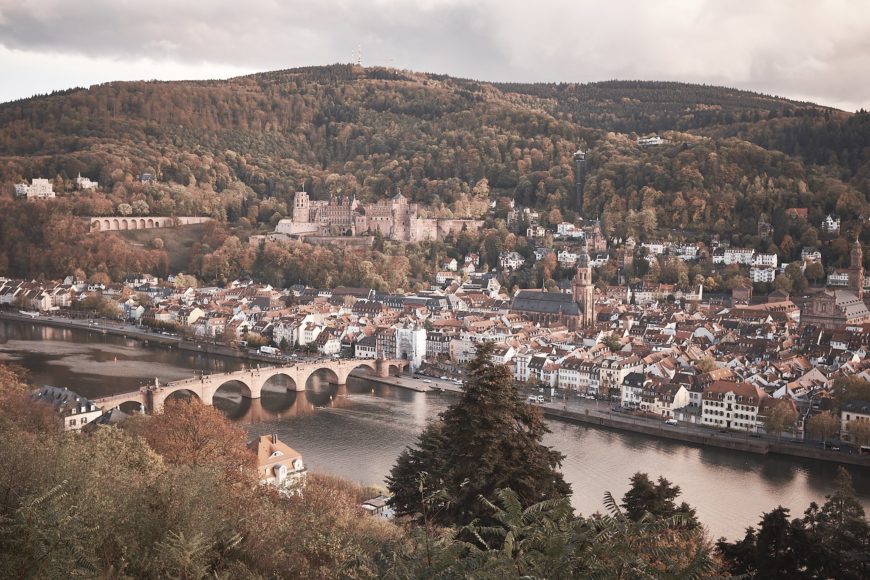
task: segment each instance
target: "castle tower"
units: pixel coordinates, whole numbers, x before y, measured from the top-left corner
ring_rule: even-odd
[[[595,317],[594,312],[594,288],[592,282],[592,274],[588,250],[585,245],[578,259],[576,273],[572,281],[572,286],[573,300],[577,304],[580,314],[580,326],[585,328],[593,325]]]
[[[294,197],[293,218],[293,222],[300,223],[308,223],[310,220],[310,204],[309,195],[305,191],[301,192],[296,192]]]
[[[863,300],[864,273],[863,262],[863,252],[861,243],[858,235],[856,235],[856,239],[852,246],[850,254],[849,283],[849,289],[857,296]]]
[[[575,191],[576,195],[578,216],[583,217],[583,195],[585,176],[585,152],[578,149],[574,154]]]

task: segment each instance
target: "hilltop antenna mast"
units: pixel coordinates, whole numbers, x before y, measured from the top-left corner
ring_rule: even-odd
[[[362,66],[362,49],[360,43],[352,53],[356,66]]]

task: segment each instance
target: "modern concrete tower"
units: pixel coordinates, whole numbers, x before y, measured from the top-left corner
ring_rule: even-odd
[[[584,245],[583,249],[578,259],[576,273],[572,281],[572,286],[573,300],[578,307],[580,319],[580,327],[585,328],[593,325],[595,320],[594,307],[594,287],[592,283],[592,271],[587,247]]]
[[[578,149],[573,155],[574,163],[575,189],[578,215],[582,218],[583,216],[583,193],[585,177],[585,152]]]

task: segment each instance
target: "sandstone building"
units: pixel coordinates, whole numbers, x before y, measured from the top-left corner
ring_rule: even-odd
[[[418,204],[410,203],[400,192],[389,199],[363,205],[353,196],[334,196],[329,200],[311,200],[306,192],[296,192],[294,199],[292,218],[280,220],[276,228],[276,233],[292,236],[318,236],[327,235],[348,236],[379,233],[385,238],[399,241],[416,242],[430,240],[442,240],[451,234],[458,234],[464,230],[477,231],[483,224],[482,220],[471,220],[436,218],[418,218]]]
[[[536,290],[519,290],[511,303],[510,312],[522,315],[526,318],[545,327],[558,326],[565,326],[572,331],[593,326],[595,321],[594,298],[594,289],[588,250],[584,247],[578,259],[576,273],[572,281],[572,294],[566,294]]]
[[[870,311],[864,303],[863,280],[864,280],[863,253],[860,240],[856,239],[852,246],[850,257],[850,267],[843,272],[848,275],[848,290],[827,290],[814,296],[811,300],[804,304],[801,316],[801,325],[814,325],[827,330],[841,329],[849,325],[855,325],[870,322]]]

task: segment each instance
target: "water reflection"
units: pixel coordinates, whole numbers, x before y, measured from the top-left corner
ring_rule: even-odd
[[[296,391],[292,379],[284,375],[277,375],[265,383],[260,399],[251,399],[248,395],[247,387],[236,381],[225,383],[215,394],[214,405],[232,419],[243,424],[250,424],[283,419],[309,416],[321,408],[339,409],[351,406],[349,398],[351,392],[357,393],[368,388],[359,380],[352,377],[349,381],[353,386],[335,384],[335,374],[325,371],[318,371],[308,381],[306,391]]]
[[[201,371],[211,374],[241,369],[243,361],[228,357],[211,356],[196,352],[145,346],[136,340],[86,330],[54,328],[28,323],[0,320],[0,362],[12,362],[29,368],[34,384],[68,387],[87,397],[95,398],[120,392],[133,391],[146,384],[152,384],[156,377],[162,382],[188,378]]]

